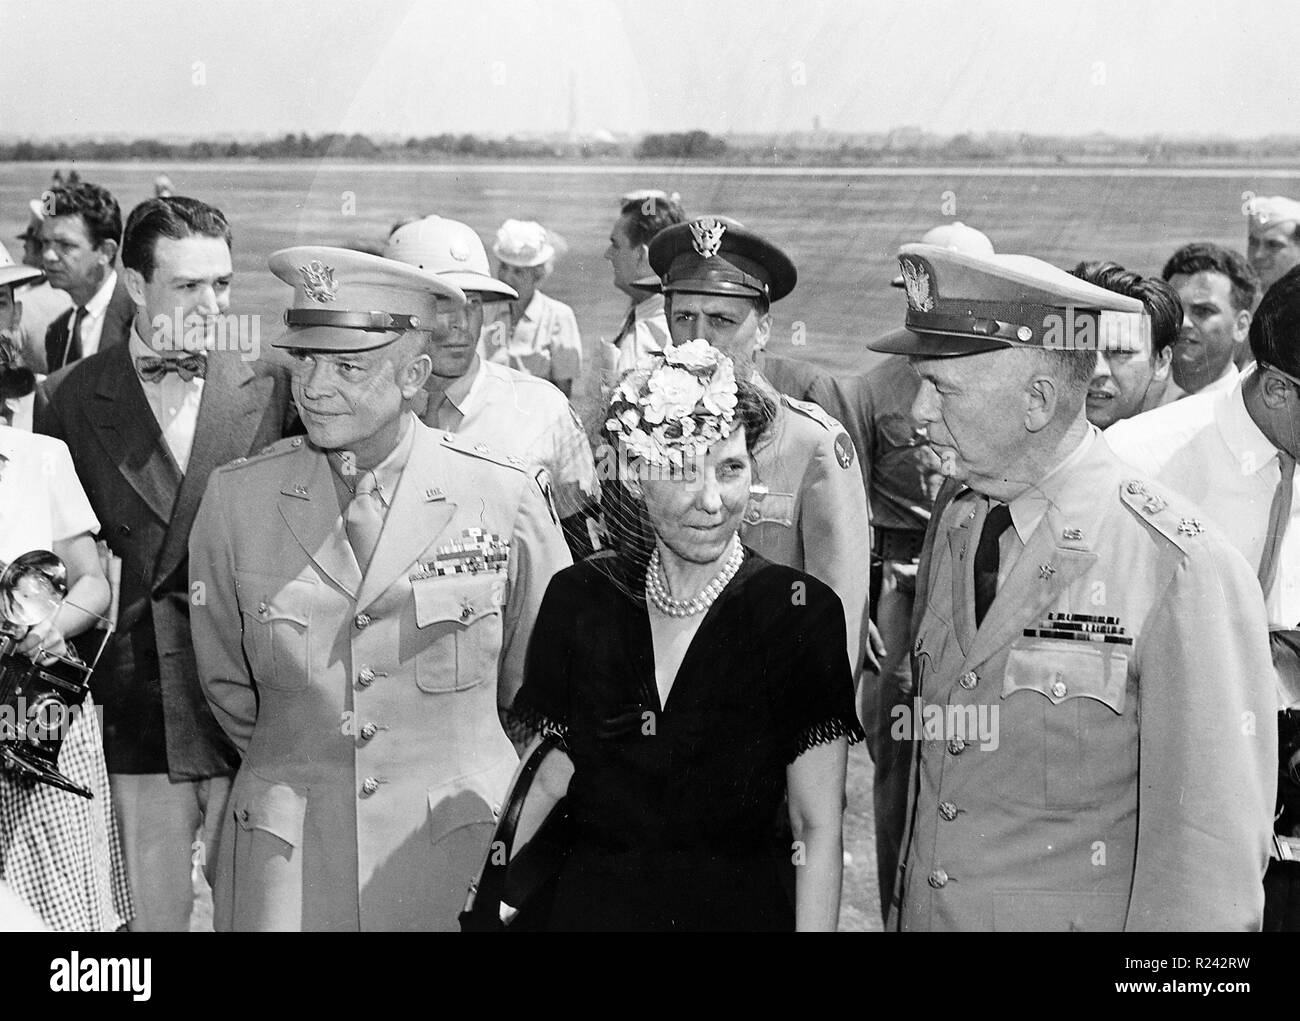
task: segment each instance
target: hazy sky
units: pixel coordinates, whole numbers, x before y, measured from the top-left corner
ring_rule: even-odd
[[[121,134],[146,135],[352,131],[399,135],[473,131],[486,134],[565,130],[574,107],[579,131],[639,132],[649,130],[776,131],[810,128],[816,115],[825,129],[870,131],[908,124],[943,133],[996,129],[1064,133],[1265,135],[1300,131],[1300,4],[1293,0],[1002,0],[833,0],[823,3],[775,0],[237,0],[0,0],[0,135]]]

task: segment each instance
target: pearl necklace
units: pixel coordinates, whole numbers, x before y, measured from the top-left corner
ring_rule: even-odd
[[[740,568],[744,558],[744,550],[737,537],[733,536],[731,553],[721,571],[694,597],[688,600],[677,600],[670,596],[662,569],[659,550],[657,546],[652,554],[647,568],[645,585],[647,600],[664,615],[675,618],[681,618],[703,613],[711,606]]]

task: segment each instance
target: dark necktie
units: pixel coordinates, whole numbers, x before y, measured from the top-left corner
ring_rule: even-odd
[[[12,425],[14,410],[5,400],[0,399],[0,423],[7,425]]]
[[[980,626],[996,594],[999,563],[999,539],[1012,522],[1011,513],[1008,505],[999,503],[992,506],[985,519],[974,559],[974,586],[976,627]]]
[[[159,382],[170,372],[176,373],[183,381],[188,382],[196,377],[205,379],[207,364],[206,356],[195,354],[166,359],[154,356],[140,356],[135,359],[137,370],[142,380],[146,382]]]
[[[620,346],[624,338],[634,332],[636,317],[636,304],[634,303],[629,310],[615,339],[614,343],[616,347]]]
[[[48,353],[48,368],[52,372],[82,358],[82,338],[81,333],[84,321],[88,315],[88,311],[84,306],[80,306],[75,309],[74,315],[71,321],[69,331],[62,350],[55,350]]]

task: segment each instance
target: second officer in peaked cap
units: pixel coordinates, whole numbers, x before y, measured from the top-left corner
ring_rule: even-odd
[[[977,256],[928,245],[906,245],[898,256],[906,287],[905,330],[871,346],[909,355],[922,381],[913,408],[949,476],[935,504],[919,566],[913,630],[915,697],[896,719],[896,739],[912,741],[908,821],[891,914],[900,929],[1148,930],[1259,929],[1275,788],[1272,678],[1262,599],[1252,569],[1188,504],[1122,464],[1086,417],[1085,400],[1099,338],[1132,343],[1149,327],[1140,302],[1088,284],[1034,258],[1010,255]]]
[[[648,256],[665,296],[665,306],[672,342],[679,345],[700,337],[732,358],[738,378],[751,378],[776,405],[776,417],[767,439],[753,452],[757,479],[741,531],[743,542],[771,561],[809,572],[834,589],[845,609],[849,660],[855,675],[863,663],[868,630],[869,532],[866,501],[851,440],[839,422],[818,405],[779,394],[761,374],[755,359],[769,341],[772,326],[771,303],[787,296],[797,284],[797,268],[781,248],[733,220],[722,217],[702,217],[662,230],[651,242]]]
[[[460,287],[386,258],[311,245],[273,254],[271,270],[294,290],[285,334],[273,342],[292,358],[292,392],[308,436],[286,440],[213,473],[192,534],[193,634],[202,685],[213,712],[242,755],[219,851],[214,897],[216,926],[226,930],[451,930],[487,847],[517,756],[499,718],[521,683],[524,654],[548,579],[571,561],[539,476],[490,446],[425,426],[407,407],[430,373],[428,339],[437,317],[464,307]]]

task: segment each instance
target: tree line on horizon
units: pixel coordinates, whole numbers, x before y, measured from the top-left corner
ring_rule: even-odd
[[[874,135],[843,135],[821,132],[725,137],[702,131],[653,133],[629,140],[502,138],[447,133],[401,140],[375,140],[361,133],[289,134],[266,140],[212,139],[169,141],[152,138],[96,140],[32,140],[0,141],[0,162],[276,160],[358,160],[362,161],[624,159],[691,161],[744,165],[769,164],[864,164],[915,160],[971,162],[1066,161],[1073,159],[1109,159],[1158,163],[1208,159],[1227,160],[1290,159],[1300,157],[1300,137],[1278,137],[1245,141],[1226,139],[1127,139],[1104,136],[1065,137],[1010,133],[932,135],[911,127]]]

